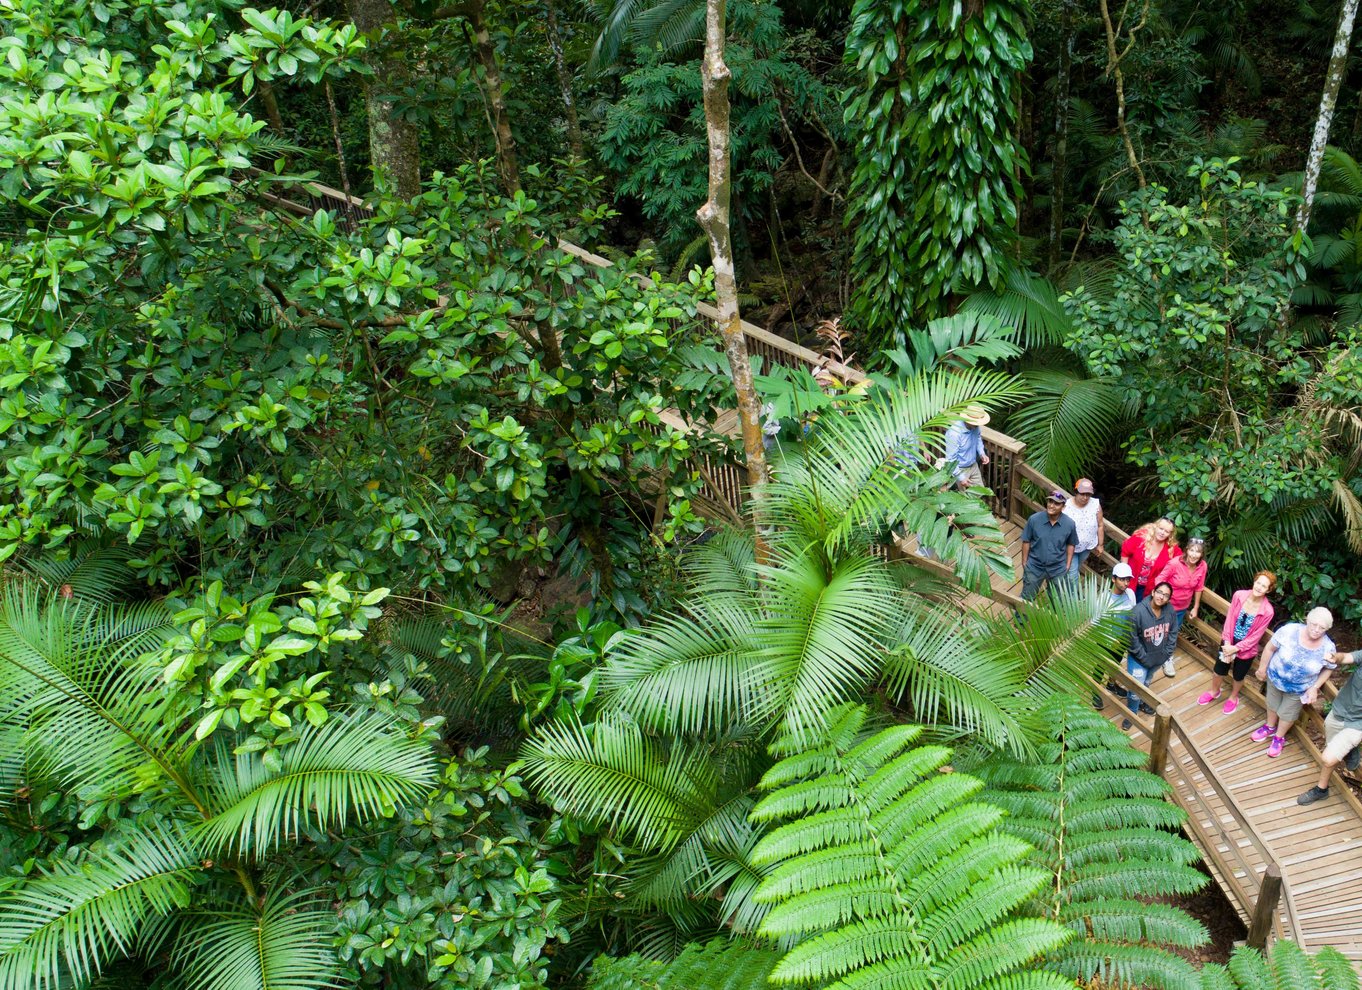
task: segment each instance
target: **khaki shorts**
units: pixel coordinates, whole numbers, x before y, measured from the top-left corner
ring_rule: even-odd
[[[1326,745],[1323,754],[1326,761],[1332,763],[1340,763],[1352,749],[1362,743],[1362,729],[1348,727],[1331,712],[1324,722]]]
[[[1298,720],[1303,706],[1300,693],[1286,693],[1279,690],[1270,681],[1265,685],[1266,705],[1268,710],[1277,714],[1281,721],[1294,722]]]
[[[957,480],[959,485],[966,488],[979,487],[984,487],[984,481],[979,464],[975,463],[962,470]]]

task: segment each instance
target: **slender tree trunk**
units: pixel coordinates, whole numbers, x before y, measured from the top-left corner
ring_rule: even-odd
[[[1296,216],[1296,228],[1300,231],[1307,230],[1330,128],[1342,82],[1347,70],[1347,61],[1359,0],[1343,0],[1335,38],[1326,75],[1321,101],[1306,165],[1302,194],[1303,200]]]
[[[386,173],[399,197],[410,199],[420,193],[420,167],[419,132],[411,122],[398,115],[392,92],[407,74],[401,59],[389,57],[382,53],[382,35],[394,14],[393,7],[385,0],[346,0],[347,11],[358,30],[369,36],[376,51],[368,60],[374,74],[365,83],[371,163],[374,169]]]
[[[332,134],[337,154],[337,162],[342,191],[348,196],[352,195],[344,149],[340,129],[338,112],[332,87],[329,80],[324,80],[324,91],[328,107]]]
[[[1071,70],[1074,43],[1073,18],[1073,0],[1064,0],[1061,12],[1061,49],[1056,84],[1052,186],[1048,259],[1048,267],[1052,272],[1058,265],[1062,249],[1067,168],[1068,123],[1070,107]]]
[[[504,97],[504,89],[495,50],[487,24],[483,0],[467,0],[463,9],[471,30],[475,50],[484,72],[486,95],[492,116],[498,168],[508,193],[515,194],[522,189],[519,172],[516,146]]]
[[[1117,125],[1130,167],[1135,172],[1140,190],[1146,189],[1147,182],[1135,151],[1126,120],[1126,106],[1123,74],[1120,67],[1124,58],[1134,46],[1136,33],[1146,25],[1151,0],[1145,0],[1140,21],[1130,28],[1126,47],[1118,51],[1118,41],[1124,23],[1113,23],[1109,9],[1108,0],[1098,0],[1106,34],[1107,54],[1107,67],[1104,74],[1113,77],[1117,102]]]
[[[730,135],[730,105],[727,94],[731,74],[724,59],[726,0],[707,0],[705,48],[702,64],[703,99],[709,145],[708,198],[696,216],[708,236],[714,269],[718,321],[735,389],[749,483],[756,490],[768,477],[760,418],[760,406],[752,376],[745,337],[742,330],[734,266],[730,220],[732,189]]]
[[[262,80],[256,84],[272,131],[277,136],[284,136],[284,124],[275,93],[270,82]]]
[[[572,89],[572,77],[566,66],[562,48],[554,0],[545,0],[545,6],[547,22],[547,35],[564,104],[570,149],[574,158],[581,159],[585,158],[581,129]]]

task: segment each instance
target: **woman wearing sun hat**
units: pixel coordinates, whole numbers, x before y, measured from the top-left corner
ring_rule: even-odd
[[[1105,536],[1103,512],[1100,501],[1093,496],[1094,486],[1090,479],[1080,478],[1075,482],[1073,495],[1066,500],[1063,513],[1074,521],[1077,533],[1078,541],[1068,575],[1070,582],[1075,581],[1083,563],[1092,551],[1101,545]]]
[[[958,485],[962,490],[974,487],[984,487],[984,480],[979,466],[989,464],[990,460],[984,448],[981,430],[990,420],[990,415],[982,406],[971,404],[962,411],[961,418],[950,426],[945,435],[945,459]]]

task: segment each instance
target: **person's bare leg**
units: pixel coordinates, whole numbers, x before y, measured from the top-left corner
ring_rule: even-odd
[[[1334,768],[1338,765],[1337,762],[1330,762],[1327,756],[1322,759],[1322,766],[1319,778],[1316,785],[1319,789],[1324,790],[1328,789]]]
[[[1228,700],[1237,702],[1238,700],[1243,681],[1241,680],[1231,680],[1231,692]]]
[[[1294,724],[1294,720],[1282,722],[1274,734],[1283,738],[1287,736]],[[1269,724],[1273,724],[1277,717],[1276,715],[1272,715]]]

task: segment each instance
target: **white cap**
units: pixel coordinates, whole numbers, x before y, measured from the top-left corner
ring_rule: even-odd
[[[1112,577],[1117,578],[1124,578],[1128,579],[1133,578],[1133,571],[1129,564],[1124,562],[1118,562],[1113,568],[1112,573]]]

